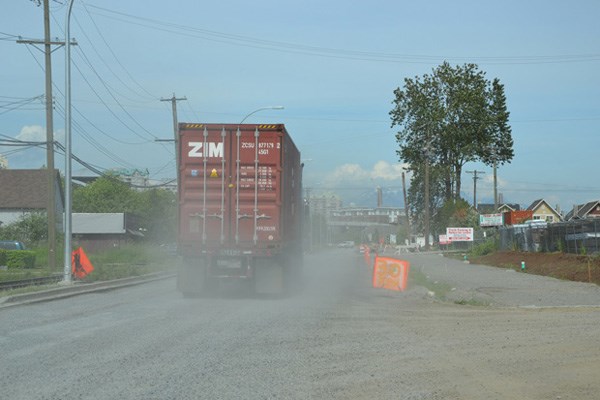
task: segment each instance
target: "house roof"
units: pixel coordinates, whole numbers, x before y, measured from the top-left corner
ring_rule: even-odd
[[[520,205],[518,204],[503,203],[498,205],[498,209],[495,209],[494,204],[483,203],[479,203],[477,209],[481,214],[491,214],[499,212],[499,210],[504,209],[502,208],[507,208],[513,211],[517,211],[520,210]]]
[[[538,200],[534,200],[526,209],[526,210],[530,210],[535,211],[541,204],[541,203],[545,202],[544,199],[536,199]]]
[[[553,213],[561,219],[558,220],[562,220],[562,217],[560,213],[554,208],[548,204],[548,202],[543,199],[539,199],[532,202],[532,204],[525,210],[530,210],[536,212],[541,206],[545,204],[548,209],[552,211],[552,213]]]
[[[48,200],[48,177],[46,169],[0,169],[0,208],[7,209],[46,209]],[[62,190],[57,189],[60,194],[56,197],[63,203],[63,197]],[[56,170],[57,181],[57,188],[61,188],[58,170]]]
[[[595,208],[600,202],[600,200],[596,200],[583,204],[574,206],[572,210],[565,216],[565,220],[569,220],[577,218],[585,218],[587,214]]]

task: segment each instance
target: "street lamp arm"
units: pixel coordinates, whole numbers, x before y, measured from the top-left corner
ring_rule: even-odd
[[[269,110],[267,109],[277,110],[281,110],[285,108],[282,106],[268,106],[266,107],[262,107],[253,111],[245,116],[241,121],[239,124],[241,125],[247,118],[256,113],[263,110]]]

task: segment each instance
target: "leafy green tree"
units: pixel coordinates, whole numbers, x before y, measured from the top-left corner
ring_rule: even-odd
[[[464,199],[446,201],[438,210],[433,220],[433,225],[434,229],[438,234],[445,233],[447,227],[477,227],[478,216],[477,211]]]
[[[114,176],[106,176],[98,179],[86,186],[75,189],[73,193],[73,212],[102,213],[127,213],[136,217],[136,221],[147,239],[154,242],[169,243],[177,240],[176,231],[176,195],[168,190],[155,188],[143,191],[134,190]]]
[[[485,78],[485,74],[474,64],[452,67],[449,63],[445,62],[434,70],[430,75],[426,74],[421,77],[405,78],[403,88],[398,88],[394,91],[395,97],[390,115],[393,127],[399,127],[396,137],[399,147],[398,153],[400,160],[410,164],[413,172],[417,171],[427,160],[432,167],[438,167],[439,177],[444,187],[443,201],[460,198],[462,168],[467,162],[480,161],[490,165],[495,161],[499,163],[510,162],[513,156],[511,130],[508,124],[509,113],[506,108],[506,100],[503,87],[497,78],[491,83]],[[413,175],[411,185],[418,185]]]
[[[176,210],[176,196],[173,192],[163,189],[158,189],[154,188],[147,191],[140,192],[142,208],[139,212],[143,226],[146,230],[145,234],[148,240],[160,243],[171,243],[176,242],[177,238],[176,233],[176,223],[177,219]]]
[[[23,242],[30,247],[46,240],[47,236],[47,219],[45,213],[29,213],[22,216],[16,222],[0,227],[0,240],[14,240]]]
[[[131,188],[125,183],[112,176],[108,176],[99,178],[92,183],[84,187],[79,187],[73,190],[73,212],[84,213],[99,213],[126,212],[136,214],[141,210],[142,203],[139,194]]]
[[[424,179],[425,169],[423,163],[413,168],[413,175],[412,180],[407,192],[408,202],[410,208],[411,220],[411,229],[416,232],[423,231],[424,227],[425,203],[425,196]],[[434,211],[443,204],[444,194],[444,188],[442,179],[443,171],[440,166],[435,166],[430,169],[430,186],[429,207],[430,215],[435,215]]]

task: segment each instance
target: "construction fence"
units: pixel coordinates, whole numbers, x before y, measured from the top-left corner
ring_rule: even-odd
[[[567,253],[582,254],[589,254],[600,253],[600,220],[591,219],[593,220],[582,220],[573,222],[553,223],[549,224],[543,223],[537,223],[508,226],[499,229],[500,245],[500,250],[515,250],[531,252],[552,252],[559,251]]]

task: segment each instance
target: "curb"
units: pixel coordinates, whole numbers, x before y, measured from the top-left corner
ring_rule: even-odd
[[[145,275],[114,280],[91,283],[77,283],[67,286],[29,293],[21,294],[0,298],[0,309],[16,306],[67,298],[88,293],[92,293],[112,290],[141,284],[158,280],[167,279],[174,277],[174,273],[157,272]]]

